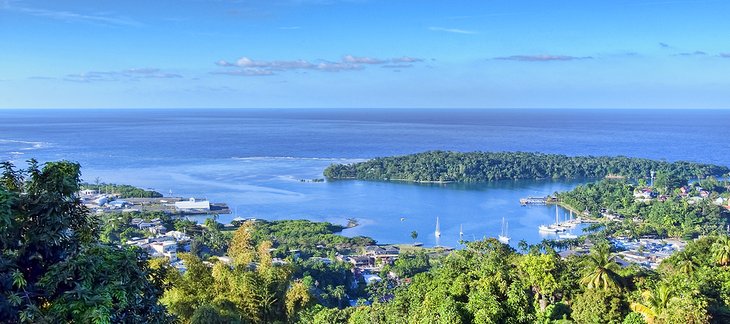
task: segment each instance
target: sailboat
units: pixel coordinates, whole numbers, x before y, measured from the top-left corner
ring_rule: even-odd
[[[566,229],[559,224],[559,214],[558,207],[556,204],[556,215],[555,224],[549,225],[540,225],[539,227],[539,231],[545,233],[551,233],[564,232]]]
[[[506,223],[504,217],[502,219],[502,226],[501,233],[498,237],[498,241],[504,244],[509,244],[510,240],[510,238],[507,233],[508,231],[508,223]]]
[[[460,231],[459,233],[460,241],[463,241],[463,234],[464,236],[463,228],[463,224],[460,224]]]
[[[440,237],[441,235],[439,223],[439,219],[440,218],[436,217],[436,224],[435,235],[436,237]]]

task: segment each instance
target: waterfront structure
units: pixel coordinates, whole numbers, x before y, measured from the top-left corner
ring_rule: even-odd
[[[188,200],[178,201],[174,203],[175,208],[180,211],[210,211],[210,202],[207,200],[199,200],[195,198],[189,198]]]

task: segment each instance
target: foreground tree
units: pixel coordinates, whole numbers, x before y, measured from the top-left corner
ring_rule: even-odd
[[[716,261],[719,265],[724,266],[730,266],[730,236],[725,235],[721,235],[717,240],[712,246],[712,251]]]
[[[157,301],[161,291],[162,268],[154,271],[148,268],[145,255],[140,251],[115,247],[98,243],[98,226],[95,218],[91,216],[75,195],[80,187],[80,165],[69,162],[48,162],[42,168],[32,159],[27,170],[17,170],[9,163],[2,163],[3,172],[0,184],[0,275],[0,323],[29,322],[132,323],[161,322],[169,320],[164,308]]]
[[[615,256],[611,254],[608,244],[602,244],[595,247],[591,252],[584,260],[586,274],[580,281],[587,289],[619,289],[622,285],[622,279],[618,272],[619,266],[615,261]]]

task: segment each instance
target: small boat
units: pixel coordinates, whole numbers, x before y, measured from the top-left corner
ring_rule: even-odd
[[[549,233],[557,233],[558,231],[557,229],[549,225],[541,225],[539,226],[539,230],[540,232]]]
[[[505,222],[504,217],[502,219],[502,231],[500,235],[498,235],[498,241],[504,244],[509,244],[510,240],[510,238],[507,233],[508,231],[508,223]]]
[[[436,237],[440,237],[441,235],[439,223],[439,219],[440,218],[436,217],[436,226],[435,233],[434,233]]]
[[[401,222],[405,221],[406,218],[405,217],[401,217],[400,220]]]
[[[578,237],[577,235],[569,232],[568,233],[558,234],[559,238],[564,239],[574,239]]]
[[[459,233],[460,241],[464,240],[463,239],[463,234],[464,234],[463,230],[463,226],[464,225],[460,224],[460,231]]]

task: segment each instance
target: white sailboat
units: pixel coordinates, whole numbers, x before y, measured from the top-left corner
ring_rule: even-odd
[[[439,219],[440,218],[436,217],[436,224],[435,235],[436,237],[440,237],[441,235],[439,223]]]
[[[559,218],[559,214],[558,207],[556,204],[556,208],[555,210],[556,214],[555,223],[551,225],[540,225],[539,227],[539,231],[545,233],[554,233],[563,232],[567,229],[560,225]]]
[[[507,233],[508,233],[508,223],[506,223],[504,217],[502,219],[502,224],[501,233],[498,237],[498,241],[504,244],[509,244],[510,240],[510,238]]]

